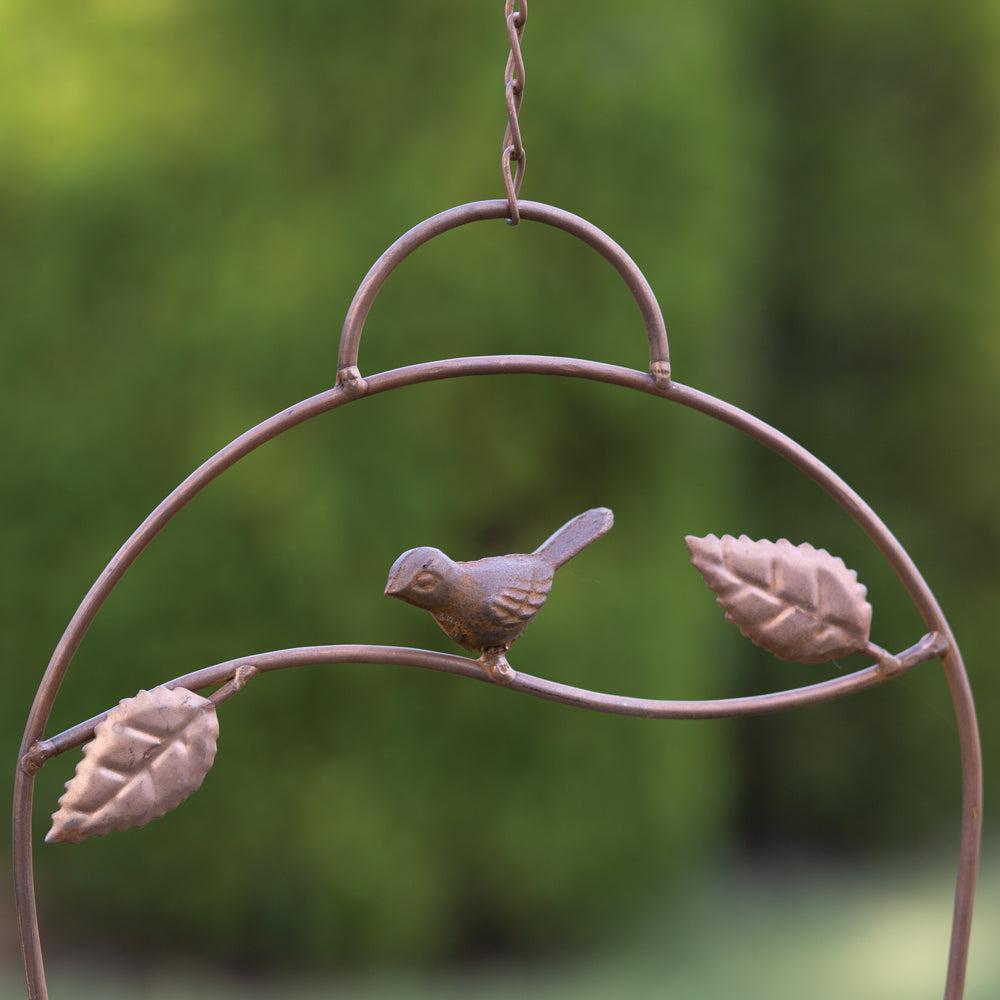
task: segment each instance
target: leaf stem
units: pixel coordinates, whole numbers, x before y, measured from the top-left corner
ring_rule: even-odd
[[[230,680],[207,698],[217,707],[230,699],[242,690],[252,677],[256,676],[261,671],[252,664],[245,664],[238,667]]]

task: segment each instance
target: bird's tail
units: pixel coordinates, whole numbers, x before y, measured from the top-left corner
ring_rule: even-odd
[[[607,532],[613,525],[613,512],[607,508],[595,508],[582,513],[562,526],[537,548],[533,554],[542,557],[556,569],[577,554],[588,545]]]

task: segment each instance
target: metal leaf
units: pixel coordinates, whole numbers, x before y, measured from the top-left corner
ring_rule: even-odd
[[[170,689],[161,686],[120,702],[95,729],[95,739],[85,746],[74,777],[67,783],[46,842],[72,842],[144,825],[173,809],[198,788],[214,762],[219,728],[214,703],[184,688]]]
[[[782,659],[815,664],[865,649],[868,642],[873,609],[866,599],[866,588],[858,582],[856,573],[845,566],[844,561],[806,543],[796,546],[786,540],[775,542],[725,535],[721,539],[711,534],[703,538],[689,536],[685,539],[695,567],[699,570],[725,610],[727,619],[736,625],[745,636]]]

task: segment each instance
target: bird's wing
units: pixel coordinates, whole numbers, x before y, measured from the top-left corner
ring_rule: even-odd
[[[543,605],[551,589],[552,581],[552,574],[543,569],[537,569],[530,574],[509,581],[495,594],[491,597],[489,604],[491,614],[498,625],[507,625],[526,624],[532,620]]]

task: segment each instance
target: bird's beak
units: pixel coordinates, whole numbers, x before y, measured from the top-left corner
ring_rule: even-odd
[[[395,561],[390,569],[386,586],[384,592],[385,596],[393,597],[397,597],[404,588],[400,581],[403,575],[400,570],[405,558],[410,552],[404,552]]]

